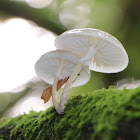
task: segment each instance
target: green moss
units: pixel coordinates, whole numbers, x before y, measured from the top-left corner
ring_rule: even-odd
[[[35,113],[37,112],[32,112],[28,115],[24,115],[11,119],[1,120],[0,125],[0,139],[9,140],[9,139],[14,140],[26,140],[24,139],[33,140],[76,140],[112,140],[116,139],[133,140],[131,139],[140,140],[140,103],[139,105],[140,99],[140,87],[135,89],[128,89],[118,90],[114,88],[98,90],[87,94],[85,95],[87,96],[81,95],[70,98],[65,110],[65,114],[61,116],[57,114],[54,108],[52,107],[47,110],[43,112]]]

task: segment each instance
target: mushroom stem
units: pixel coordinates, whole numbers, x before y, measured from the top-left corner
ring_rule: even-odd
[[[54,80],[52,88],[52,101],[54,106],[56,110],[56,112],[59,106],[57,98],[57,88],[58,78],[56,77],[54,77]]]
[[[69,78],[63,90],[61,97],[59,109],[62,115],[64,112],[65,105],[67,102],[67,98],[69,89],[72,84],[81,70],[83,67],[83,63],[81,63],[77,64],[77,65]]]

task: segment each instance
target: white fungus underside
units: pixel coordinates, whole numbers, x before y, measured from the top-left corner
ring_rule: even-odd
[[[95,44],[95,48],[96,52],[95,55],[92,59],[91,61],[90,68],[91,70],[105,73],[115,73],[119,72],[123,70],[127,67],[128,63],[128,57],[125,51],[120,48],[107,43],[107,42],[103,40],[101,41],[97,44],[97,47]]]
[[[91,70],[106,73],[114,73],[119,72],[123,70],[127,67],[128,63],[128,58],[127,54],[124,49],[120,42],[115,38],[111,35],[107,33],[100,31],[96,30],[92,31],[87,31],[87,30],[83,32],[83,30],[73,30],[75,31],[70,31],[66,32],[58,37],[55,41],[55,45],[57,49],[60,49],[72,51],[74,53],[78,54],[81,58],[87,53],[89,48],[92,47],[94,47],[95,52],[96,51],[94,56],[91,60],[90,68]]]

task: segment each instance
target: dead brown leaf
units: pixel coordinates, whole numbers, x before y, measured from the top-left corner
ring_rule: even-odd
[[[52,86],[51,86],[47,88],[43,91],[41,98],[42,99],[44,100],[44,103],[47,103],[52,95]],[[57,92],[61,87],[62,86],[67,82],[68,78],[64,78],[66,79],[62,79],[58,81],[57,86]]]

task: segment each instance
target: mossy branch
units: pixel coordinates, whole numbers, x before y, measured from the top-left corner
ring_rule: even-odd
[[[104,89],[95,91],[84,96],[79,95],[69,99],[68,103],[65,110],[65,114],[62,116],[58,115],[53,107],[52,107],[47,110],[43,112],[39,112],[37,113],[32,111],[29,115],[22,115],[15,118],[8,119],[4,120],[1,120],[0,125],[0,138],[6,140],[26,140],[24,139],[33,140],[64,140],[123,140],[140,140],[140,103],[139,105],[140,99],[140,87],[135,89],[126,89],[120,90],[112,88],[108,89],[109,90]]]

